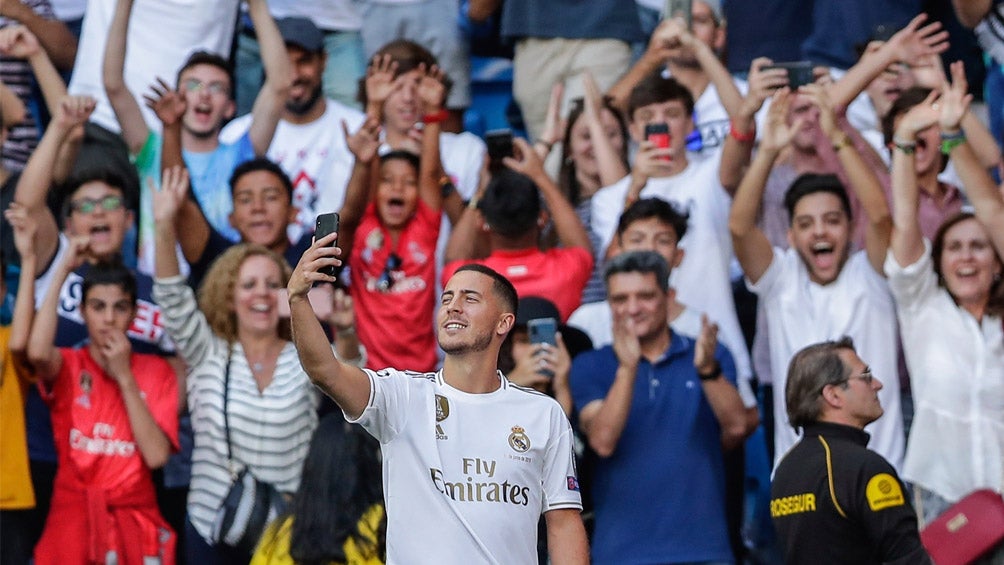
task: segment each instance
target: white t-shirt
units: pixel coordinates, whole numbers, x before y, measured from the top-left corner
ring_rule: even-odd
[[[361,13],[358,4],[358,0],[269,0],[269,7],[273,17],[278,18],[297,16],[307,17],[313,21],[315,25],[323,31],[342,30],[360,30],[362,23]]]
[[[569,318],[568,324],[582,330],[590,337],[593,347],[597,349],[613,343],[612,327],[613,323],[612,312],[608,302],[603,301],[581,305]],[[693,308],[685,307],[675,319],[671,320],[669,325],[674,333],[691,337],[696,339],[700,334],[701,328],[701,314]],[[757,400],[750,383],[750,377],[743,378],[739,377],[737,381],[737,387],[744,404],[748,408],[757,407]],[[731,352],[738,348],[745,349],[745,342],[737,344],[725,342],[723,337],[722,343]]]
[[[159,76],[173,86],[178,70],[192,52],[202,49],[228,58],[235,28],[239,0],[223,0],[208,2],[204,0],[158,0],[137,2],[133,8],[129,24],[124,76],[127,87],[137,97],[148,92]],[[99,104],[90,119],[117,133],[120,129],[105,93],[102,78],[102,68],[105,45],[116,4],[116,0],[90,0],[87,5],[71,81],[67,90],[72,94],[94,96]],[[146,123],[153,129],[160,132],[161,122],[144,104],[140,104]]]
[[[905,358],[910,371],[915,410],[903,471],[904,479],[918,484],[951,502],[959,500],[974,490],[988,488],[1001,491],[1004,468],[1004,331],[1000,317],[986,315],[979,322],[964,309],[957,306],[948,292],[938,284],[930,253],[930,243],[925,240],[925,255],[912,265],[901,268],[890,251],[885,262],[890,288],[894,296],[901,325]]]
[[[733,344],[745,344],[733,300],[729,267],[732,256],[731,236],[728,231],[728,218],[731,199],[720,183],[718,175],[721,152],[716,152],[714,156],[690,163],[684,171],[674,176],[650,179],[640,194],[641,198],[657,197],[669,202],[680,210],[689,211],[690,216],[686,235],[680,241],[678,246],[687,252],[680,266],[672,270],[670,285],[676,290],[678,300],[700,312],[704,312],[719,324],[721,341],[730,345],[740,380],[751,378],[752,370],[749,356],[746,346],[732,348]],[[630,181],[630,176],[600,190],[592,197],[592,228],[602,243],[596,254],[601,258],[614,237]]]
[[[447,385],[441,372],[424,374],[385,369],[378,372],[365,370],[371,382],[370,401],[357,422],[382,443],[383,480],[387,514],[387,563],[486,564],[537,563],[537,525],[542,512],[559,509],[582,509],[573,453],[573,431],[558,402],[538,392],[511,384],[500,372],[500,388],[488,394],[469,394]]]
[[[883,416],[865,429],[872,435],[869,447],[883,456],[899,471],[902,465],[905,441],[900,401],[900,391],[897,362],[899,339],[893,301],[886,280],[872,268],[865,251],[856,252],[849,257],[835,281],[824,286],[811,282],[805,263],[794,249],[784,250],[774,248],[771,264],[756,284],[747,281],[750,290],[757,294],[762,302],[767,318],[773,385],[780,395],[774,405],[775,433],[775,466],[799,438],[788,422],[784,394],[789,363],[794,354],[808,345],[847,336],[853,339],[857,353],[883,385],[878,395],[885,412]]]
[[[366,118],[362,112],[327,98],[325,111],[318,119],[306,124],[296,124],[280,119],[266,156],[279,164],[290,178],[294,186],[293,205],[299,209],[296,224],[291,224],[288,229],[289,241],[298,241],[304,233],[313,233],[317,213],[339,211],[344,202],[346,188],[355,159],[347,147],[341,121],[346,122],[350,132],[356,131]],[[231,121],[220,133],[221,143],[235,140],[249,130],[253,115],[249,114]]]

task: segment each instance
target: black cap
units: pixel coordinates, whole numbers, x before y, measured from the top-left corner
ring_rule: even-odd
[[[312,21],[308,18],[300,16],[294,16],[276,19],[277,26],[285,44],[299,47],[309,52],[322,52],[324,49],[324,38],[323,34]]]

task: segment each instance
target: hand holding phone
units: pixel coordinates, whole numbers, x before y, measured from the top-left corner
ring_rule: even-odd
[[[486,132],[485,137],[489,160],[489,169],[492,171],[498,171],[504,169],[503,158],[514,156],[512,131],[508,129],[501,129]]]
[[[553,347],[557,346],[556,336],[557,328],[557,320],[554,318],[538,318],[527,321],[527,326],[530,342],[532,344],[547,344]],[[549,369],[541,369],[536,372],[554,378],[554,373]]]
[[[788,75],[788,86],[794,91],[800,87],[814,82],[813,66],[811,62],[807,61],[798,61],[796,62],[789,62],[777,63],[763,67],[763,69],[783,69],[787,71]]]
[[[338,231],[340,218],[339,213],[323,213],[318,215],[316,219],[315,232],[315,240],[320,239],[327,235]],[[333,266],[328,266],[320,269],[321,274],[326,274],[333,277],[337,276],[337,269]],[[337,236],[330,246],[331,247],[337,247]]]
[[[644,133],[646,140],[660,149],[666,149],[670,148],[671,138],[668,125],[664,123],[650,123],[645,126]],[[670,157],[662,157],[663,160],[670,160]]]

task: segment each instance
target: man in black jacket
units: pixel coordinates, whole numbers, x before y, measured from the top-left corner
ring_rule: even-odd
[[[884,413],[876,392],[882,388],[882,382],[872,375],[868,366],[857,356],[850,338],[811,345],[798,352],[790,362],[785,393],[788,416],[792,425],[803,430],[803,437],[779,463],[772,486],[771,512],[788,564],[928,564],[933,563],[920,542],[916,516],[895,469],[881,456],[865,447],[870,436],[862,429]]]

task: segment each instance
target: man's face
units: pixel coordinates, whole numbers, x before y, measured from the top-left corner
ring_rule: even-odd
[[[686,139],[693,129],[693,122],[683,102],[678,100],[669,100],[669,101],[651,104],[636,109],[631,117],[630,132],[635,141],[640,142],[645,140],[644,130],[646,125],[651,124],[664,123],[668,125],[670,136],[670,147],[672,151],[672,158],[677,159],[683,157],[686,151]]]
[[[876,377],[872,376],[869,383],[870,369],[858,356],[854,351],[847,349],[839,349],[838,354],[845,367],[850,368],[850,377],[845,386],[838,387],[844,402],[842,409],[847,417],[862,428],[881,417],[884,412],[877,392],[883,388],[882,382]]]
[[[800,118],[806,119],[792,139],[792,144],[796,149],[806,151],[814,151],[818,138],[822,133],[819,122],[820,112],[808,97],[796,93],[792,98],[787,123],[790,125]]]
[[[229,217],[230,223],[241,235],[243,241],[262,245],[272,248],[288,242],[286,232],[287,226],[295,220],[297,211],[291,204],[285,188],[279,178],[268,170],[256,170],[243,175],[237,181],[233,190],[233,210]]]
[[[850,221],[837,196],[827,192],[816,192],[801,198],[794,207],[794,214],[788,232],[789,243],[798,253],[809,272],[810,279],[815,283],[824,285],[835,281],[847,259],[849,250]]]
[[[389,159],[381,164],[376,197],[377,212],[385,226],[391,229],[401,229],[414,214],[419,196],[418,181],[418,171],[407,161],[400,159]]]
[[[416,69],[400,75],[395,79],[395,89],[388,97],[384,103],[384,123],[385,127],[400,134],[406,133],[421,119],[421,105],[417,93],[418,82],[421,77],[420,72]]]
[[[121,190],[102,181],[90,181],[80,186],[70,195],[69,212],[66,223],[67,231],[72,235],[89,237],[89,248],[94,258],[101,259],[120,253],[126,231],[131,227],[133,220],[133,213],[125,208],[124,198]]]
[[[495,338],[503,339],[513,325],[514,315],[504,312],[493,290],[493,281],[489,276],[473,271],[460,271],[450,278],[441,296],[441,300],[437,315],[437,337],[439,345],[447,354],[460,355],[488,350]]]
[[[288,111],[298,116],[309,112],[321,98],[323,73],[326,61],[326,53],[309,52],[300,47],[293,45],[287,45],[287,50],[290,66],[293,72],[293,81],[285,106]]]
[[[655,273],[628,272],[613,274],[607,279],[608,299],[615,324],[630,319],[638,338],[643,341],[656,338],[668,330],[668,297],[657,282]]]
[[[135,306],[133,298],[126,294],[121,286],[113,284],[102,284],[90,287],[84,299],[81,311],[88,333],[90,341],[98,347],[103,347],[111,334],[125,335],[135,316]]]
[[[916,82],[913,74],[905,64],[896,62],[889,66],[867,86],[865,90],[875,109],[877,114],[880,119],[887,115],[893,103],[906,90],[914,86]]]
[[[718,24],[710,7],[704,1],[696,0],[692,4],[692,21],[691,32],[695,38],[714,50],[720,49],[724,44],[724,31]],[[674,58],[673,62],[680,65],[699,68],[699,64],[691,49],[684,49],[679,58]]]
[[[675,229],[670,225],[655,217],[637,220],[629,224],[619,237],[619,241],[622,251],[654,251],[660,254],[671,268],[677,267],[683,258],[684,251],[678,247],[678,241]]]
[[[181,73],[178,87],[184,95],[187,105],[183,120],[183,127],[191,134],[200,138],[216,137],[223,123],[234,115],[235,107],[230,97],[231,85],[229,75],[218,67],[208,64],[197,64]]]

